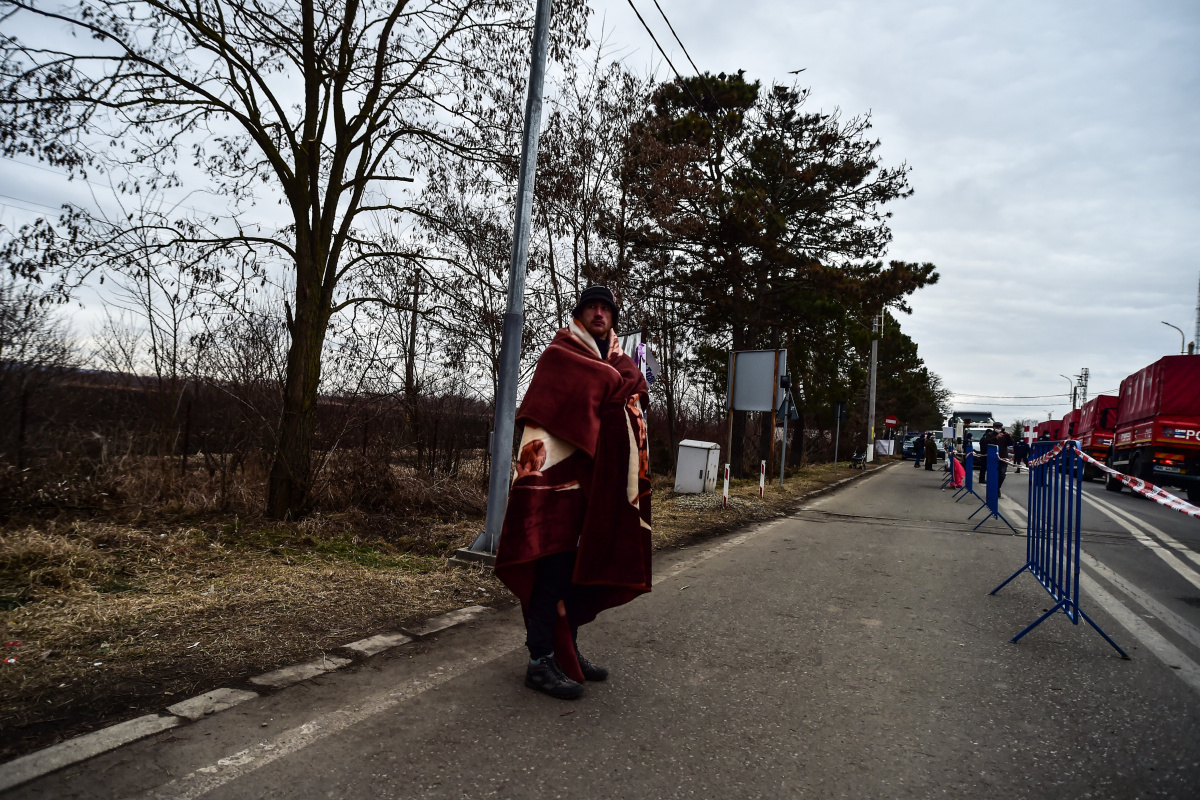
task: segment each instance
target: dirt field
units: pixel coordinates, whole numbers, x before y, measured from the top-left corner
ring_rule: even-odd
[[[513,599],[487,569],[450,566],[445,557],[470,542],[482,525],[481,518],[449,522],[348,513],[288,524],[241,518],[146,524],[79,521],[21,526],[0,530],[0,596],[3,600],[3,662],[0,673],[0,762],[98,727],[159,710],[171,703],[220,686],[242,686],[249,677],[289,663],[313,659],[356,639],[403,626],[407,622],[471,604],[504,605]],[[669,479],[657,478],[652,499],[655,549],[678,546],[785,512],[806,492],[852,473],[843,463],[836,476],[828,463],[796,471],[781,490],[776,481],[760,501],[756,481],[735,481],[730,508],[720,509],[720,495],[675,496]]]

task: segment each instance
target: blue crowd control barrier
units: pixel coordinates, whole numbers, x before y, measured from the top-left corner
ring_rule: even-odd
[[[970,449],[966,449],[964,459],[965,476],[963,487],[958,490],[955,495],[955,502],[958,502],[968,496],[974,496],[978,499],[982,500],[974,490],[974,458],[975,452]]]
[[[999,454],[997,445],[992,444],[987,447],[986,462],[987,480],[984,497],[980,506],[969,516],[968,520],[972,518],[983,509],[988,509],[988,513],[977,524],[973,530],[977,530],[983,523],[992,518],[1001,519],[1014,533],[1018,533],[1009,521],[1000,513],[998,504],[999,496]]]
[[[993,595],[1028,569],[1055,601],[1055,605],[1010,640],[1014,643],[1058,611],[1063,611],[1073,624],[1078,625],[1081,618],[1100,634],[1123,658],[1130,658],[1079,606],[1080,553],[1083,465],[1076,442],[1039,442],[1034,444],[1029,463],[1038,465],[1031,468],[1029,477],[1026,564],[989,593]],[[1044,462],[1038,464],[1038,459],[1052,453]],[[1059,453],[1053,450],[1061,444]]]

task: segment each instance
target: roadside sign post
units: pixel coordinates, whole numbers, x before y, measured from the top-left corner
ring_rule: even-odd
[[[798,416],[790,389],[790,375],[785,375],[780,378],[780,385],[786,389],[786,395],[777,414],[777,418],[781,416],[783,420],[783,434],[779,475],[780,487],[783,488],[786,466],[786,460],[788,429],[789,420]]]
[[[759,489],[760,499],[764,497],[767,462],[765,459],[760,462],[760,474]]]
[[[722,501],[722,508],[728,507],[729,498],[730,476],[730,464],[726,463],[724,467],[723,494]]]

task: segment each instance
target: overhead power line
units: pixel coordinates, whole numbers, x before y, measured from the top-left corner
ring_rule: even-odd
[[[717,120],[707,113],[669,57],[651,29],[632,0],[626,0],[630,7],[677,79],[680,85],[691,99],[699,113],[707,117],[714,127],[714,134],[717,127]],[[694,62],[657,0],[652,0],[696,73],[696,77],[704,86],[715,107],[718,105],[715,95],[704,76]],[[787,225],[778,213],[768,206],[756,193],[755,198],[764,212],[773,218],[782,230],[787,230]],[[733,165],[738,166],[744,163],[743,159],[730,152],[723,137],[718,137],[718,142],[723,153]],[[757,180],[748,168],[745,177],[752,188],[766,196],[769,192]]]

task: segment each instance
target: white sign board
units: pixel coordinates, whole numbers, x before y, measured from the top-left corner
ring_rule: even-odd
[[[727,377],[727,396],[727,408],[737,411],[763,411],[774,412],[783,402],[787,392],[779,387],[779,377],[786,374],[786,349],[775,350],[730,352]]]

